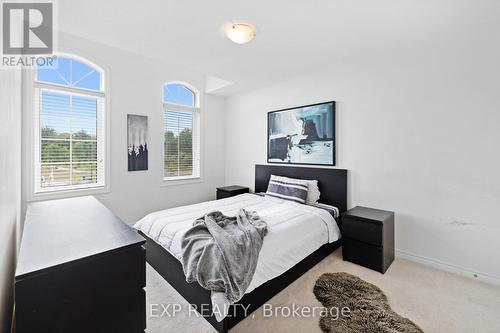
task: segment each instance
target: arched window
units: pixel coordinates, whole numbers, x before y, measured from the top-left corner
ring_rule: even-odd
[[[35,134],[34,165],[35,193],[86,188],[104,187],[105,183],[105,113],[104,72],[98,67],[83,59],[71,56],[59,56],[52,67],[40,67],[36,69],[35,88],[35,114],[34,125]]]
[[[163,89],[164,134],[164,180],[173,180],[191,178],[196,178],[200,176],[200,161],[199,126],[199,96],[194,88],[185,83],[173,82],[164,84]]]
[[[190,107],[195,107],[196,96],[195,92],[186,86],[182,84],[178,83],[170,83],[164,85],[163,95],[165,103],[173,104],[182,105]]]

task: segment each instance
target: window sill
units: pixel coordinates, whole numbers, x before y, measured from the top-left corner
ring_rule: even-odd
[[[202,181],[201,177],[197,176],[185,176],[185,177],[165,178],[164,178],[162,183],[161,185],[162,187],[167,186],[183,185],[186,184],[201,183]]]
[[[100,186],[98,187],[92,187],[71,189],[57,190],[48,191],[32,193],[30,198],[27,201],[31,202],[32,201],[59,199],[75,197],[82,196],[94,195],[107,193],[111,192],[108,186]]]

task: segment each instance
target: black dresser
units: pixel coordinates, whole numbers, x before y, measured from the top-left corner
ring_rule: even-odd
[[[249,188],[244,186],[232,185],[233,186],[218,187],[216,192],[216,196],[217,200],[234,196],[245,193],[249,193]]]
[[[358,206],[347,211],[342,218],[343,254],[343,259],[375,270],[384,273],[394,260],[394,212],[386,211]]]
[[[83,197],[32,203],[28,206],[15,278],[15,313],[17,333],[110,332],[145,332],[145,251],[142,245],[146,241],[92,196]]]

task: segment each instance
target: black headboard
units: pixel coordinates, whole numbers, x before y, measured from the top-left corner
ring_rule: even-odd
[[[301,179],[318,180],[318,184],[321,195],[319,202],[335,206],[342,212],[347,211],[347,170],[343,169],[321,168],[298,167],[271,165],[255,165],[255,192],[257,193],[266,191],[271,174],[275,175]]]

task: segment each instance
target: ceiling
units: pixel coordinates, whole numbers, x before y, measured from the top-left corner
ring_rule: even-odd
[[[134,1],[115,0],[66,0],[58,2],[58,21],[59,29],[68,33],[192,69],[198,72],[224,80],[234,84],[224,85],[212,92],[225,96],[257,88],[325,67],[343,66],[369,62],[374,55],[381,59],[396,54],[409,54],[415,50],[428,47],[437,47],[456,33],[457,29],[473,23],[469,19],[474,16],[473,9],[479,10],[487,4],[494,6],[496,1],[482,0],[481,5],[473,8],[474,0],[285,0],[255,0],[249,1],[229,0],[199,1],[189,0]],[[225,38],[222,31],[223,25],[231,21],[248,21],[257,27],[257,36],[251,43],[244,45],[234,44]]]

